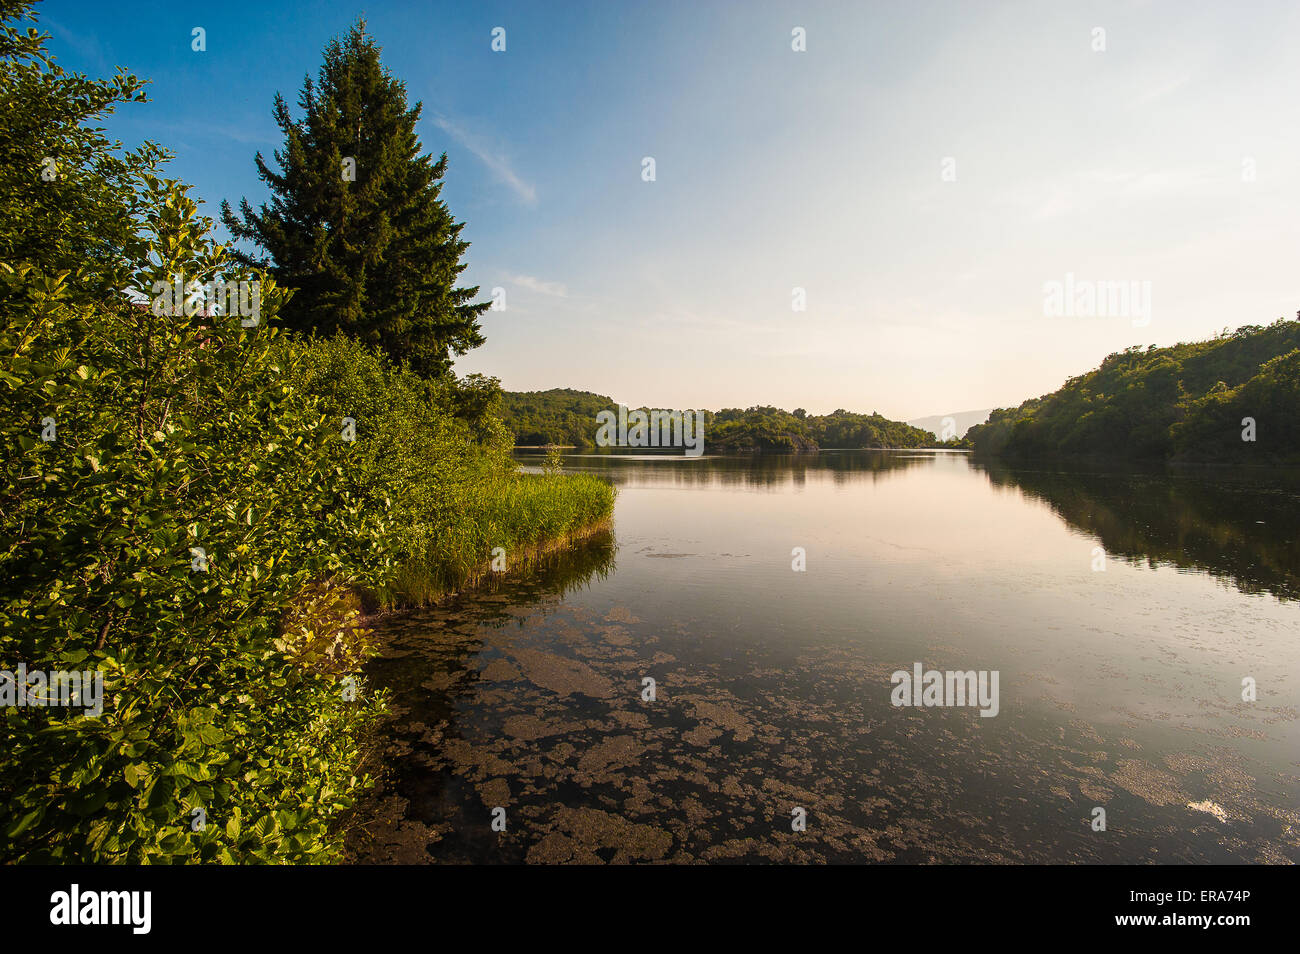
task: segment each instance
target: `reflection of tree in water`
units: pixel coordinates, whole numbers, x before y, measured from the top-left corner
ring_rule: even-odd
[[[375,628],[382,647],[381,655],[367,666],[367,674],[379,685],[401,694],[414,693],[414,698],[401,698],[402,704],[417,707],[436,705],[435,696],[419,689],[430,677],[430,670],[463,673],[470,682],[477,681],[478,672],[467,660],[482,650],[481,627],[498,628],[519,620],[518,608],[545,603],[558,604],[566,595],[608,577],[615,568],[616,542],[612,531],[605,529],[571,546],[548,552],[520,572],[488,576],[470,592],[436,607],[399,614],[380,621]],[[427,714],[448,719],[453,713],[439,711]]]
[[[825,450],[818,453],[796,454],[736,454],[716,457],[684,458],[680,451],[657,453],[654,460],[636,460],[613,454],[594,454],[567,457],[565,463],[567,471],[583,470],[599,474],[617,485],[632,480],[645,485],[738,487],[778,490],[791,484],[802,486],[810,476],[826,475],[839,484],[868,475],[873,481],[895,475],[910,467],[935,464],[936,454],[925,451],[876,451],[859,449],[848,451]],[[519,461],[534,464],[531,456],[519,455]]]
[[[1249,476],[1191,470],[1114,473],[1019,469],[990,460],[972,463],[985,472],[994,487],[1013,487],[1032,498],[1042,500],[1071,525],[1098,537],[1108,555],[1118,555],[1131,562],[1201,569],[1234,583],[1243,593],[1270,593],[1282,600],[1300,600],[1300,481],[1289,470]]]
[[[1153,856],[1238,863],[1295,855],[1288,812],[1237,788],[1245,766],[1213,780],[1225,757],[1200,758],[1175,771],[1190,793],[1255,822],[1250,839],[1186,832],[1182,794],[1168,802],[1170,775],[1123,752],[1098,758],[1088,722],[1026,721],[1002,733],[972,732],[970,714],[955,710],[898,713],[883,693],[863,693],[862,686],[887,685],[894,663],[874,658],[854,642],[819,645],[791,665],[785,647],[765,651],[761,641],[700,647],[708,628],[645,605],[609,607],[619,588],[572,601],[560,597],[612,571],[615,541],[607,535],[446,605],[381,621],[386,655],[369,670],[374,681],[392,690],[392,717],[370,770],[382,779],[349,819],[348,857],[362,863],[629,861],[904,862],[1140,862]],[[1037,474],[994,467],[984,469],[995,487],[1042,500],[1076,525],[1099,535],[1116,555],[1231,571],[1234,554],[1245,566],[1281,561],[1281,592],[1293,593],[1294,545],[1276,539],[1295,496],[1239,486],[1235,491],[1169,475]],[[1098,842],[1071,793],[1100,785],[1109,773],[1134,794],[1123,842]],[[875,479],[920,464],[966,472],[964,456],[870,455],[879,463],[852,468]],[[787,837],[773,829],[772,804],[811,806],[809,832]],[[646,706],[638,693],[645,673],[654,673],[667,705]],[[509,828],[494,833],[488,815],[497,805],[508,809]],[[846,460],[803,461],[803,473],[853,465]],[[652,472],[669,482],[680,463]],[[1001,818],[1021,822],[1010,839]],[[1260,557],[1258,526],[1271,550]]]
[[[617,546],[613,530],[605,527],[566,546],[547,551],[531,560],[523,570],[489,575],[476,584],[473,590],[475,594],[509,591],[512,602],[517,605],[536,603],[547,597],[562,598],[572,591],[584,588],[593,582],[606,579],[616,568],[615,557]]]

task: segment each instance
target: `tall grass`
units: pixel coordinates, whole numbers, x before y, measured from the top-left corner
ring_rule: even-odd
[[[390,513],[391,566],[369,578],[382,581],[366,602],[386,608],[428,604],[493,572],[493,551],[502,548],[506,568],[514,571],[549,549],[565,546],[607,523],[613,509],[614,487],[593,475],[561,475],[555,467],[542,474],[519,473],[510,453],[513,440],[500,421],[500,392],[490,379],[427,381],[394,366],[377,353],[349,339],[294,341],[303,358],[299,386],[320,398],[327,413],[356,421],[356,447],[347,471],[349,492]]]
[[[447,508],[442,519],[423,524],[411,530],[408,556],[397,568],[391,584],[379,597],[384,606],[422,605],[473,583],[493,571],[493,551],[498,548],[505,552],[498,555],[508,571],[518,570],[552,548],[568,546],[580,538],[607,525],[613,503],[614,487],[592,475],[548,475],[511,473],[480,484]]]

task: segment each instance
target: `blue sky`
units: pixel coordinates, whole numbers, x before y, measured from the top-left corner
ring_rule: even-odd
[[[276,90],[293,106],[305,74],[316,74],[324,44],[363,12],[390,68],[425,107],[419,130],[426,150],[450,155],[444,195],[470,241],[468,283],[506,289],[507,308],[484,316],[487,345],[457,361],[457,371],[494,374],[512,391],[575,386],[635,405],[714,408],[768,403],[823,412],[842,407],[903,418],[1009,404],[1049,391],[1123,347],[1208,337],[1224,328],[1294,316],[1300,305],[1300,122],[1300,5],[1292,3],[1126,2],[567,3],[120,3],[49,1],[36,8],[64,67],[106,76],[119,64],[152,81],[149,104],[120,110],[108,131],[128,144],[153,138],[177,153],[170,174],[192,183],[214,217],[221,199],[266,198],[251,158],[281,143],[270,112]],[[1150,282],[1150,318],[1046,315],[1045,283],[1074,280]],[[194,26],[207,30],[207,52],[190,50]],[[506,28],[506,52],[491,51],[492,29]],[[655,157],[656,181],[641,180],[644,156]],[[791,49],[794,27],[806,30],[806,51]],[[793,288],[806,290],[807,310],[792,310]]]

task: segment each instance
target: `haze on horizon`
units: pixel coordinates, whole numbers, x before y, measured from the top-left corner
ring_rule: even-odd
[[[1048,391],[1124,347],[1209,338],[1222,330],[1293,316],[1299,307],[1300,126],[1291,116],[1300,97],[1300,7],[1282,2],[1249,3],[1248,11],[1210,2],[1087,3],[1066,7],[1020,2],[491,5],[369,3],[363,9],[389,67],[425,105],[420,130],[425,150],[450,155],[444,196],[471,243],[464,283],[506,290],[507,309],[483,316],[487,345],[456,361],[457,372],[495,374],[509,391],[567,387],[604,393],[632,406],[717,408],[769,404],[824,413],[839,407],[902,419],[1013,404]],[[209,20],[162,8],[136,18],[96,3],[49,0],[38,12],[64,67],[107,76],[117,64],[153,81],[150,104],[119,111],[108,131],[128,144],[153,137],[178,152],[169,174],[194,184],[212,216],[222,199],[265,199],[252,159],[282,144],[270,112],[276,91],[294,106],[304,74],[317,72],[323,43],[346,30],[362,6],[333,0],[289,12],[237,1],[214,9]],[[1125,317],[1050,317],[1044,313],[1044,283],[1075,280],[1150,282],[1152,314],[1144,327]],[[208,29],[207,53],[190,50],[191,27]],[[506,51],[492,52],[492,28],[506,28]],[[806,289],[806,311],[792,311],[793,288]],[[655,182],[642,181],[645,156],[655,158]],[[806,51],[792,50],[794,28],[806,30]]]

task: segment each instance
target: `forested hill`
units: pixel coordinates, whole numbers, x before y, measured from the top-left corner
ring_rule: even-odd
[[[503,419],[508,429],[514,433],[516,446],[537,446],[549,444],[584,447],[594,446],[597,427],[596,416],[600,411],[618,407],[612,398],[585,391],[564,388],[530,392],[503,392]]]
[[[1280,319],[1269,326],[1246,326],[1208,341],[1177,344],[1167,348],[1134,347],[1107,357],[1098,368],[1067,381],[1059,390],[1014,408],[993,410],[987,423],[973,428],[966,434],[977,454],[1010,457],[1084,456],[1271,463],[1300,459],[1300,321]]]
[[[710,451],[729,450],[807,451],[823,448],[860,448],[962,446],[959,442],[937,443],[933,433],[874,413],[867,415],[839,409],[828,415],[810,415],[800,408],[792,412],[769,406],[757,406],[744,409],[733,408],[703,412],[706,446]],[[607,396],[570,389],[529,392],[503,392],[505,424],[514,432],[517,445],[534,446],[550,443],[583,447],[595,446],[598,427],[597,414],[603,410],[617,410],[618,404]]]
[[[791,412],[768,406],[744,409],[722,409],[706,419],[706,439],[709,450],[759,450],[792,451],[838,448],[905,448],[947,446],[958,446],[957,442],[946,445],[939,443],[931,432],[886,418],[877,413],[863,414],[839,409],[827,415],[809,415],[802,408]]]

